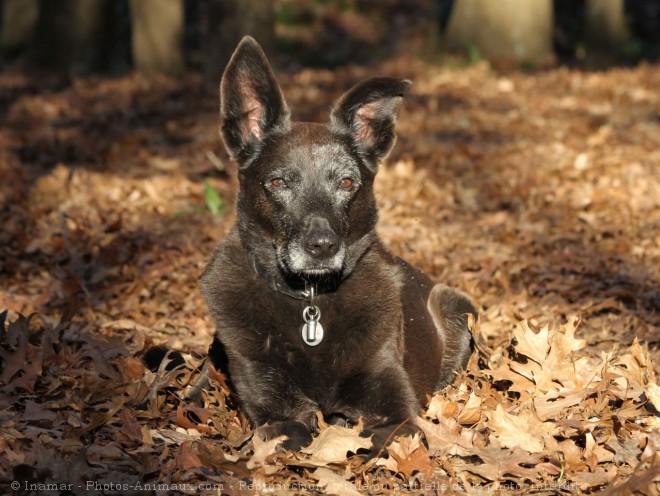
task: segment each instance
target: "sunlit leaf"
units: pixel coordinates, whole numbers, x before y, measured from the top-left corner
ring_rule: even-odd
[[[210,181],[207,178],[204,183],[204,196],[206,205],[208,209],[212,214],[217,216],[225,214],[225,205],[220,194],[217,189],[214,188]]]

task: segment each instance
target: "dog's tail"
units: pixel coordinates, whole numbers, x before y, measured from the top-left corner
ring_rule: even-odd
[[[458,370],[466,367],[468,361],[473,350],[473,339],[468,323],[469,314],[473,317],[475,322],[478,317],[478,312],[468,297],[460,291],[441,284],[436,284],[432,289],[428,299],[428,309],[432,317],[443,344],[442,358],[440,376],[437,386],[437,390],[442,389],[453,381]]]

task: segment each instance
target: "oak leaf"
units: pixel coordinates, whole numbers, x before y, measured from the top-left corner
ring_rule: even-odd
[[[186,470],[203,466],[202,462],[193,449],[191,441],[186,441],[180,446],[177,454],[176,459],[177,464],[181,469]]]
[[[452,419],[445,419],[435,423],[422,418],[416,418],[416,425],[421,428],[429,445],[429,451],[432,456],[442,453],[463,456],[471,456],[472,444],[471,439],[461,435],[460,427],[456,421]]]
[[[390,456],[388,459],[379,459],[376,464],[390,469],[395,472],[401,473],[407,480],[411,478],[414,473],[418,472],[422,474],[424,480],[431,472],[433,465],[426,448],[421,441],[421,436],[419,433],[412,436],[403,436],[389,445],[387,449]]]
[[[332,471],[326,468],[320,467],[315,470],[312,475],[318,482],[318,486],[324,489],[324,492],[328,494],[334,494],[344,496],[361,496],[362,494],[356,488],[354,484]]]
[[[500,403],[495,410],[487,412],[488,421],[487,425],[491,432],[491,438],[495,438],[503,446],[509,448],[519,447],[533,453],[541,452],[544,448],[544,443],[542,439],[539,435],[543,430],[542,422],[529,411],[523,411],[516,415],[512,415],[506,412]]]
[[[516,327],[513,332],[517,343],[513,346],[517,353],[527,356],[539,364],[543,363],[549,351],[550,347],[547,327],[543,328],[536,334],[529,326],[527,321],[521,321]]]
[[[247,463],[247,468],[252,469],[266,465],[267,458],[269,458],[277,452],[277,446],[287,439],[287,436],[279,436],[270,440],[262,440],[258,434],[253,436],[254,453]]]
[[[372,443],[370,438],[360,437],[360,430],[355,428],[349,428],[332,425],[326,429],[322,430],[318,436],[314,438],[311,444],[301,450],[304,453],[311,454],[313,459],[319,461],[329,463],[336,463],[346,461],[348,451],[355,453],[361,448],[368,449],[372,447]]]

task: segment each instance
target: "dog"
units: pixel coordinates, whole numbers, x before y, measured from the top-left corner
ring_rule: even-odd
[[[293,122],[286,102],[263,50],[253,38],[245,37],[239,44],[225,70],[220,87],[221,136],[232,159],[238,163],[237,223],[217,249],[201,278],[201,290],[218,330],[209,351],[209,363],[229,377],[239,405],[264,440],[285,435],[281,448],[297,450],[311,443],[319,409],[329,424],[354,426],[362,419],[364,432],[378,449],[395,435],[415,432],[414,419],[431,394],[450,384],[458,370],[465,367],[473,349],[468,317],[478,315],[469,298],[457,290],[432,282],[428,276],[389,252],[376,234],[377,211],[373,177],[395,143],[395,123],[404,95],[413,83],[403,79],[379,77],[364,80],[345,93],[333,106],[328,124]]]

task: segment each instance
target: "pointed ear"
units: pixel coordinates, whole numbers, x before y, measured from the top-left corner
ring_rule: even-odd
[[[260,46],[253,38],[245,36],[239,44],[226,68],[221,81],[220,92],[221,135],[232,158],[243,163],[258,150],[266,135],[274,131],[288,129],[290,125],[290,113],[281,91],[266,57]]]
[[[331,124],[335,130],[352,135],[360,153],[372,163],[375,168],[389,153],[395,143],[395,124],[403,96],[413,84],[409,80],[395,78],[379,77],[365,80],[359,83],[347,92],[337,101],[331,114]]]

